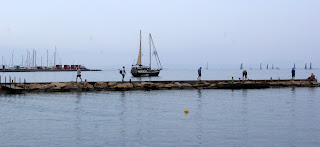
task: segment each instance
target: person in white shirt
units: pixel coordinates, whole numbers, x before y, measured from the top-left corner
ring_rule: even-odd
[[[125,70],[125,66],[123,66],[123,69],[121,71],[122,76],[122,80],[123,82],[126,74]]]
[[[76,83],[79,76],[80,79],[82,83],[81,72],[80,68],[77,68],[77,72]]]

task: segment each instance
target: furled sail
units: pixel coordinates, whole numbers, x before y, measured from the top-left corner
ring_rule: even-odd
[[[138,56],[137,65],[141,65],[141,29],[140,32],[140,42],[139,55]]]

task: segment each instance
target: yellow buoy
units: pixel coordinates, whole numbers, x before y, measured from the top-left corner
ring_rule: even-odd
[[[185,109],[184,111],[185,113],[189,113],[188,109]]]

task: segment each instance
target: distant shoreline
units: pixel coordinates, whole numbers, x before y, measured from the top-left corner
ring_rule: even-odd
[[[5,70],[0,70],[0,72],[60,72],[67,71],[65,72],[74,71],[78,71],[75,69],[7,69]],[[81,69],[81,71],[103,71],[100,69]]]

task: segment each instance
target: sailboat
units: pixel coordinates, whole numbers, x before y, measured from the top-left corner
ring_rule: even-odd
[[[262,63],[260,63],[260,70],[262,70]]]
[[[310,61],[310,65],[309,69],[311,70],[312,69],[312,65]]]
[[[160,72],[161,69],[162,71],[162,66],[159,58],[152,38],[151,33],[149,33],[149,43],[150,59],[149,66],[143,66],[141,63],[142,60],[141,55],[141,29],[140,32],[140,45],[138,59],[136,65],[132,65],[131,73],[134,77],[149,76],[158,76]],[[158,68],[154,69],[151,68],[151,51],[153,48],[153,53],[155,57]]]
[[[305,69],[307,69],[307,62],[305,65]]]

